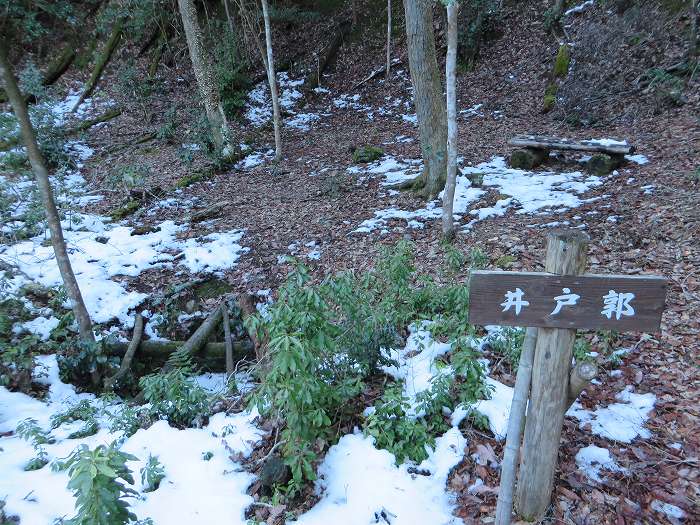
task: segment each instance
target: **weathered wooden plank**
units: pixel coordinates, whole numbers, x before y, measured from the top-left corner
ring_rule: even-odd
[[[622,144],[610,144],[587,140],[577,141],[552,137],[533,135],[518,135],[509,140],[509,145],[523,148],[550,149],[578,151],[587,151],[607,153],[615,155],[624,155],[634,153],[635,147],[626,143]]]
[[[470,280],[470,297],[469,322],[478,325],[532,326],[554,328],[611,329],[619,331],[658,331],[665,302],[667,279],[655,276],[581,275],[557,275],[545,273],[488,271],[473,271]],[[557,312],[557,299],[570,294],[578,295],[575,304],[567,304],[567,299],[559,299],[564,303]],[[521,303],[518,313],[517,297],[527,304]],[[511,305],[507,307],[509,293],[512,299]],[[613,296],[611,292],[618,294],[634,294]]]

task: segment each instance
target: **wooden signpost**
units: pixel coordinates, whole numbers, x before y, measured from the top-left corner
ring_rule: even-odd
[[[584,275],[588,236],[579,230],[554,230],[548,235],[545,273],[476,271],[471,274],[469,323],[480,325],[504,325],[528,327],[518,369],[505,449],[496,519],[496,525],[510,524],[513,502],[513,486],[523,420],[525,416],[524,435],[517,486],[516,505],[519,515],[533,521],[543,515],[550,501],[564,415],[570,404],[595,374],[595,367],[571,368],[576,328],[653,332],[658,331],[664,306],[667,281],[661,277],[643,276]]]

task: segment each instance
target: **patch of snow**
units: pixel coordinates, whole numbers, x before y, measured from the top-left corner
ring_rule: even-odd
[[[235,167],[238,169],[249,169],[257,166],[262,164],[266,161],[274,157],[274,150],[270,149],[266,151],[260,151],[249,154],[236,164]]]
[[[398,365],[384,366],[383,371],[398,380],[403,380],[403,392],[411,406],[409,414],[421,416],[415,412],[417,395],[431,389],[432,380],[440,374],[445,373],[450,373],[451,369],[446,367],[439,371],[436,365],[436,359],[450,351],[452,345],[448,343],[442,343],[433,339],[428,329],[430,322],[425,321],[409,325],[409,336],[403,349],[383,349],[386,356]]]
[[[409,472],[409,463],[396,467],[394,456],[387,451],[375,448],[373,438],[355,434],[344,435],[337,444],[330,448],[319,469],[319,479],[316,490],[321,494],[321,499],[315,506],[292,523],[296,525],[353,525],[385,522],[394,525],[412,525],[416,524],[449,525],[458,523],[453,514],[455,499],[446,492],[445,486],[450,470],[462,460],[466,441],[457,428],[453,428],[437,439],[435,449],[417,468],[427,471],[429,475],[416,475]]]
[[[405,114],[401,115],[402,120],[416,126],[418,125],[417,115],[415,113],[413,114]]]
[[[82,292],[84,301],[93,321],[103,323],[115,318],[125,324],[129,319],[128,311],[137,306],[148,296],[144,293],[127,291],[127,284],[111,280],[116,276],[137,276],[147,269],[178,265],[182,265],[191,272],[210,272],[230,268],[247,249],[238,244],[243,235],[240,231],[216,233],[197,239],[179,240],[176,235],[185,229],[171,221],[165,221],[158,225],[158,231],[133,236],[131,227],[111,225],[104,217],[83,215],[82,231],[65,228],[64,233],[73,269]],[[52,248],[43,244],[44,236],[40,235],[32,239],[5,247],[0,252],[0,260],[15,265],[30,279],[47,287],[60,286],[62,282]],[[17,276],[10,283],[15,290],[27,281],[25,277]],[[176,262],[173,252],[185,255]]]
[[[230,459],[231,452],[247,457],[264,434],[252,424],[257,412],[243,412],[231,416],[221,413],[213,415],[205,428],[179,430],[171,427],[164,421],[157,422],[147,429],[141,429],[123,443],[122,450],[135,455],[139,460],[127,463],[136,480],[134,490],[143,490],[138,474],[150,455],[156,456],[165,469],[165,477],[156,491],[144,493],[130,501],[132,510],[140,518],[151,517],[155,523],[172,523],[191,522],[245,524],[244,511],[254,499],[245,493],[254,476],[242,470],[242,466]],[[5,511],[10,515],[17,515],[25,525],[43,525],[74,514],[74,498],[67,488],[68,476],[65,471],[54,472],[49,465],[35,471],[23,471],[24,466],[36,455],[31,446],[15,435],[0,438],[0,493],[6,501]],[[83,399],[100,408],[92,394],[77,394],[72,386],[60,381],[55,356],[41,356],[36,359],[47,375],[38,380],[50,386],[46,402],[0,388],[0,432],[14,430],[18,423],[27,418],[34,418],[42,428],[49,429],[51,416],[63,411]],[[101,415],[97,420],[101,428],[96,435],[79,439],[66,439],[76,425],[64,424],[51,432],[57,442],[43,446],[51,461],[64,458],[81,443],[93,448],[101,444],[108,444],[120,437],[120,433],[111,433],[106,428],[106,421]],[[202,459],[203,452],[210,452],[214,455],[208,462]]]
[[[636,154],[634,155],[625,155],[625,159],[629,161],[633,162],[639,165],[643,165],[648,163],[649,159],[645,156],[640,154]]]
[[[310,131],[310,124],[319,120],[320,118],[319,114],[309,113],[297,113],[292,117],[286,120],[285,124],[290,127],[304,131]]]
[[[42,341],[46,341],[50,338],[50,333],[59,325],[60,321],[56,317],[52,316],[48,318],[40,316],[30,321],[24,322],[19,325],[22,329],[27,331],[34,335],[38,336]]]
[[[650,506],[652,510],[665,514],[668,517],[679,519],[683,519],[685,516],[685,512],[677,506],[656,499],[652,501]]]
[[[565,11],[564,16],[568,16],[572,14],[579,13],[590,7],[594,5],[594,0],[587,0],[581,4],[569,9]]]
[[[653,393],[637,394],[631,392],[630,386],[615,396],[622,403],[616,403],[606,407],[598,408],[592,412],[582,409],[580,404],[575,402],[566,414],[580,420],[580,427],[590,423],[592,433],[604,438],[626,443],[632,442],[635,438],[640,437],[644,439],[651,437],[651,432],[643,426],[655,405],[656,397]]]
[[[613,472],[625,472],[626,470],[618,465],[608,449],[590,445],[579,450],[575,458],[579,469],[583,470],[590,479],[596,482],[602,482],[600,474],[603,469]]]

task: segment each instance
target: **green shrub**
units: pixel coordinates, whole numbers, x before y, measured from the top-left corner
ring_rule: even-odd
[[[37,346],[39,341],[36,336],[26,336],[15,343],[10,343],[0,340],[0,385],[5,387],[12,391],[18,391],[26,393],[31,389],[32,381],[32,376],[35,365],[34,359]]]
[[[142,428],[147,428],[152,423],[153,419],[147,407],[122,405],[121,406],[118,413],[109,413],[109,419],[110,423],[109,432],[123,432],[123,438],[131,437],[135,433]]]
[[[408,400],[403,394],[403,383],[397,383],[385,389],[380,401],[374,406],[375,410],[367,417],[364,427],[365,434],[375,437],[375,447],[385,449],[394,454],[397,464],[401,464],[408,459],[419,462],[428,457],[426,446],[430,446],[435,440],[430,434],[425,419],[409,417],[408,413],[410,406]]]
[[[72,384],[88,390],[96,387],[92,383],[93,374],[96,370],[100,378],[111,374],[119,365],[119,358],[109,355],[106,349],[106,340],[93,343],[89,343],[73,335],[60,343],[57,358],[60,379],[64,382]]]
[[[125,483],[133,485],[134,481],[130,470],[125,462],[138,460],[134,456],[121,451],[113,444],[109,446],[100,445],[91,451],[85,444],[76,448],[66,461],[56,465],[62,469],[67,469],[70,479],[68,486],[76,499],[76,516],[64,522],[67,525],[120,525],[136,521],[136,517],[129,509],[129,504],[124,498],[138,496],[133,489],[126,487]]]
[[[511,367],[513,371],[517,370],[525,334],[524,330],[520,328],[504,327],[501,331],[491,334],[488,338],[488,344],[493,352],[504,357]]]
[[[404,241],[383,253],[374,270],[360,274],[346,272],[326,277],[321,283],[313,284],[305,266],[298,264],[280,290],[277,302],[268,310],[266,318],[254,316],[247,321],[249,328],[268,340],[269,361],[261,366],[262,383],[251,399],[261,412],[282,424],[280,436],[284,443],[280,450],[284,461],[291,468],[292,478],[287,490],[293,494],[302,483],[315,477],[313,466],[320,442],[331,443],[337,438],[337,426],[354,417],[350,401],[361,392],[365,380],[390,362],[381,349],[403,344],[400,337],[409,323],[417,319],[434,319],[430,330],[449,339],[474,332],[467,322],[468,288],[456,281],[455,269],[460,266],[463,254],[447,253],[448,267],[443,278],[451,284],[438,285],[434,278],[416,274],[412,244]],[[424,431],[432,440],[442,417],[440,411],[431,405],[431,418],[411,423],[403,431],[410,433],[407,442],[415,442]],[[461,366],[472,375],[448,387],[451,397],[458,400],[460,389],[471,390],[480,374],[475,357],[465,351]],[[386,400],[385,414],[402,409],[402,399],[394,397]],[[391,445],[399,457],[417,457],[419,446],[406,453],[403,444]],[[377,438],[381,443],[399,441],[394,437],[380,436],[377,429]],[[435,389],[422,403],[442,398]],[[434,388],[446,388],[443,383]]]
[[[144,492],[151,492],[157,490],[165,476],[165,472],[163,467],[156,456],[149,455],[146,465],[140,470],[142,483]]]
[[[35,419],[30,418],[22,421],[17,425],[16,433],[19,437],[29,442],[34,449],[37,455],[25,465],[24,470],[29,471],[38,470],[44,467],[48,462],[48,456],[44,449],[43,445],[55,443],[55,439],[47,432],[40,427]]]
[[[196,420],[209,415],[211,404],[210,398],[206,391],[194,380],[186,369],[177,368],[166,373],[156,373],[142,377],[139,383],[146,401],[151,404],[149,411],[153,417],[167,420],[170,424],[180,427],[188,427]]]
[[[84,399],[73,405],[62,412],[57,413],[51,416],[51,425],[54,430],[64,423],[68,423],[80,420],[88,422],[86,421],[94,420],[98,410],[88,400]]]

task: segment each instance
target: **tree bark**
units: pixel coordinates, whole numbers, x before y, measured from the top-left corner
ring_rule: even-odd
[[[698,19],[700,16],[700,0],[692,0],[690,7],[690,27],[689,38],[688,61],[691,65],[697,60],[698,41],[698,33],[697,29],[698,23]]]
[[[178,0],[178,5],[184,28],[190,56],[199,90],[202,98],[212,135],[212,139],[219,153],[226,155],[229,149],[228,138],[228,126],[220,99],[210,56],[206,49],[202,32],[198,21],[196,8],[193,0]]]
[[[385,79],[388,80],[390,76],[391,56],[391,45],[392,13],[391,0],[387,0],[387,34],[386,57],[386,64]]]
[[[405,18],[410,72],[415,94],[415,106],[419,129],[422,154],[424,162],[423,180],[424,184],[424,196],[430,199],[435,198],[444,187],[446,178],[446,153],[447,129],[445,105],[442,96],[442,86],[437,62],[433,26],[432,3],[428,0],[404,0]]]
[[[275,143],[275,160],[279,161],[282,157],[281,132],[281,121],[277,85],[274,67],[273,51],[272,46],[272,37],[268,4],[267,0],[261,0],[263,13],[265,32],[266,45],[267,69],[268,80],[270,88],[273,108],[273,120]]]
[[[534,520],[542,516],[550,501],[569,389],[569,377],[576,330],[564,329],[539,328],[533,367],[531,394],[528,407],[517,491],[517,510],[525,520]],[[560,275],[579,275],[585,270],[588,235],[578,230],[552,231],[548,236],[545,271]]]
[[[447,117],[447,178],[443,195],[442,228],[443,237],[447,240],[451,240],[455,234],[455,230],[453,214],[453,208],[456,185],[457,159],[457,135],[456,84],[456,68],[458,21],[459,3],[455,0],[447,5],[448,32],[447,36],[448,42],[446,61],[446,95]]]
[[[42,198],[57,264],[78,325],[81,339],[88,344],[94,344],[95,340],[89,315],[86,308],[68,256],[62,230],[59,213],[56,207],[48,173],[43,156],[39,148],[34,131],[28,113],[26,104],[19,90],[17,82],[9,62],[7,51],[8,39],[4,37],[0,41],[0,68],[8,97],[20,127],[21,134],[27,150],[27,154]]]
[[[511,407],[504,450],[504,456],[501,468],[501,475],[495,519],[495,525],[510,525],[512,516],[513,504],[513,495],[522,433],[531,381],[532,369],[537,336],[537,328],[527,328],[520,357]]]

